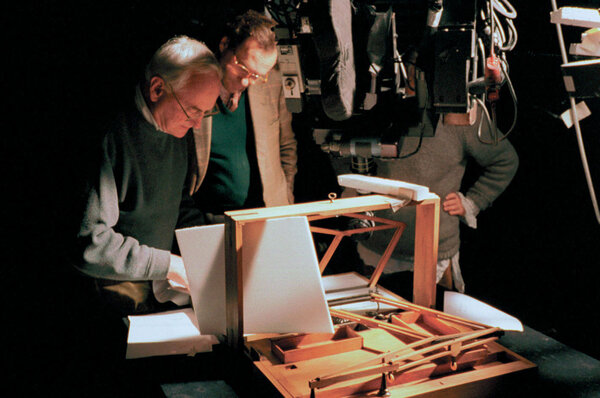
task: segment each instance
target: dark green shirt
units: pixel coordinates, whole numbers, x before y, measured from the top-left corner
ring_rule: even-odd
[[[220,113],[213,116],[210,160],[204,181],[195,197],[201,208],[208,212],[219,214],[229,210],[260,206],[260,199],[262,190],[257,170],[254,140],[246,92],[241,95],[236,111],[231,112],[218,100]]]

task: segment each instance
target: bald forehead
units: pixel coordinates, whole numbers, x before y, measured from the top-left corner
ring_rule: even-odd
[[[250,66],[254,71],[260,74],[265,74],[274,66],[277,61],[277,51],[276,47],[270,48],[263,48],[254,38],[248,38],[240,45],[235,53],[238,59],[243,62],[246,66]]]
[[[245,57],[249,55],[251,56],[256,53],[260,53],[262,55],[268,55],[274,52],[276,53],[276,46],[272,46],[266,47],[262,46],[256,39],[250,37],[243,41],[234,51],[238,57]]]

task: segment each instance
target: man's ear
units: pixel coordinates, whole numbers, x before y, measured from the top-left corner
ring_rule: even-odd
[[[220,40],[219,45],[219,51],[221,55],[228,49],[229,45],[229,38],[226,36],[225,36]]]
[[[152,102],[157,102],[166,93],[165,88],[165,82],[162,78],[158,76],[151,77],[149,88],[149,97]]]

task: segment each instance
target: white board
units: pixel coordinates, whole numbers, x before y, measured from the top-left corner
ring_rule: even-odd
[[[243,228],[243,249],[244,333],[333,333],[333,326],[325,298],[312,237],[306,217],[289,217],[245,224]],[[202,333],[225,334],[225,289],[224,224],[217,225],[176,230],[176,234],[190,284],[190,291],[199,326]]]
[[[176,230],[176,235],[184,263],[190,287],[193,308],[198,320],[199,329],[202,334],[210,334],[221,335],[225,334],[226,317],[225,292],[224,224],[212,225]]]

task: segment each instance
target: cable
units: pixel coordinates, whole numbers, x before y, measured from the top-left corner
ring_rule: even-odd
[[[495,135],[495,128],[491,122],[491,119],[489,113],[485,104],[480,98],[474,97],[476,101],[482,109],[482,115],[478,127],[477,136],[481,143],[488,144],[495,144],[495,141],[486,141],[482,138],[481,133],[481,127],[483,123],[484,117],[491,131],[493,138]]]
[[[397,159],[404,159],[414,155],[415,154],[419,151],[423,141],[425,128],[423,127],[421,130],[421,131],[418,144],[415,150],[412,152],[408,154],[402,156],[398,156]]]
[[[478,38],[478,42],[479,50],[481,54],[481,70],[484,71],[485,69],[485,59],[486,61],[485,47],[482,39],[480,38]]]
[[[514,112],[512,125],[511,126],[501,139],[502,140],[506,138],[513,130],[516,125],[518,108],[518,102],[515,90],[509,75],[508,72],[508,64],[505,58],[503,56],[501,59],[501,66],[504,72],[506,78],[509,91],[513,100],[513,106]]]
[[[600,224],[600,211],[596,197],[593,183],[590,172],[581,132],[574,96],[569,95],[569,100],[571,108],[571,117],[575,130],[582,164],[592,203],[598,223]],[[557,34],[563,63],[567,63],[568,59],[563,36],[562,31],[562,27],[560,23],[556,23]],[[557,10],[556,0],[551,0],[552,9],[555,13]]]
[[[499,12],[501,14],[507,18],[514,19],[517,17],[517,13],[515,8],[511,5],[509,1],[505,0],[492,0],[493,8]],[[507,7],[504,6],[506,5]]]
[[[401,156],[396,157],[399,159],[404,159],[409,157],[415,154],[419,151],[422,144],[423,139],[424,137],[425,127],[424,124],[422,128],[421,128],[418,145],[414,151],[408,154]],[[429,103],[429,94],[426,90],[425,93],[425,103]],[[435,126],[432,127],[435,129]],[[416,78],[415,81],[416,83]]]

